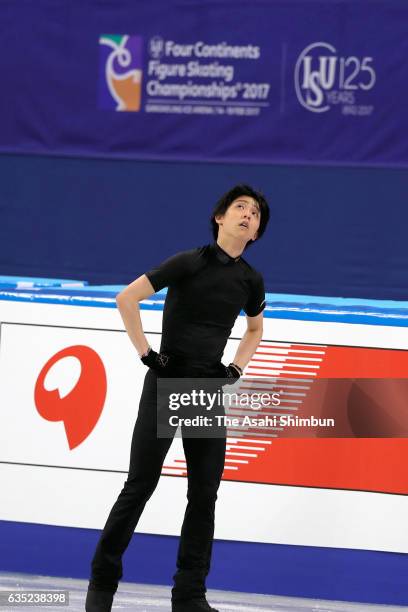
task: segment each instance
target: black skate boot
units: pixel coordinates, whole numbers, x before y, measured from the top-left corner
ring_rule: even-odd
[[[218,610],[210,606],[207,601],[205,597],[201,597],[188,600],[172,601],[172,612],[219,612]]]
[[[114,594],[113,592],[93,590],[88,589],[86,598],[85,607],[86,612],[111,612]]]

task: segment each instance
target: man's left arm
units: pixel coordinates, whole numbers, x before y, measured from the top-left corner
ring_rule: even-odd
[[[253,317],[246,316],[247,322],[247,328],[241,340],[234,358],[233,363],[239,366],[243,370],[249,362],[256,350],[262,338],[263,328],[263,310],[261,313]]]

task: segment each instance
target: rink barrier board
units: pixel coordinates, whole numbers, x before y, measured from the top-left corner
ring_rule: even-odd
[[[214,540],[212,569],[207,580],[207,588],[243,592],[250,592],[283,596],[403,606],[408,605],[407,575],[408,571],[408,555],[392,553],[300,546],[291,546]],[[2,554],[0,558],[0,571],[32,574],[36,575],[69,577],[88,580],[90,563],[100,532],[94,530],[0,521],[0,540],[2,544]],[[135,533],[125,555],[123,581],[147,584],[171,585],[171,577],[174,573],[178,542],[176,537]]]
[[[209,578],[208,587],[294,596],[385,604],[408,605],[406,582],[408,555],[384,552],[224,541],[215,541],[213,575]],[[88,578],[89,562],[99,531],[83,529],[0,521],[0,537],[4,550],[2,570]],[[408,313],[407,303],[387,301],[377,308],[366,300],[347,300],[306,296],[310,301],[302,304],[297,296],[280,296],[279,300],[268,295],[265,317],[387,325],[407,327]],[[127,573],[125,580],[150,583],[169,584],[178,539],[170,536],[156,536],[149,534],[136,534],[126,554]],[[101,288],[58,290],[54,288],[36,291],[24,290],[14,291],[6,290],[0,291],[0,299],[32,302],[115,308],[115,291],[105,291],[105,287]],[[165,290],[141,306],[146,309],[162,310]],[[152,553],[151,562],[142,565],[140,557],[146,558],[146,550]],[[169,558],[170,566],[165,565],[165,558]],[[163,566],[157,563],[157,559],[163,560]],[[65,554],[54,555],[63,549]]]
[[[408,302],[398,302],[391,300],[384,300],[378,301],[347,298],[326,298],[318,296],[293,296],[267,293],[264,316],[270,318],[328,322],[341,322],[352,324],[385,325],[404,327],[408,326]],[[116,295],[124,287],[120,286],[111,287],[105,286],[69,288],[62,287],[21,289],[4,288],[0,288],[0,300],[80,306],[94,306],[106,308],[116,308]],[[163,310],[166,290],[162,290],[150,298],[141,302],[141,309],[158,310]]]

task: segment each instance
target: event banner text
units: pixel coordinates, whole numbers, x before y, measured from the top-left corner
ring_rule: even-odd
[[[210,2],[159,0],[153,2],[126,0],[115,3],[82,1],[58,2],[21,0],[0,5],[0,26],[4,51],[0,58],[3,92],[0,116],[0,152],[46,154],[157,160],[177,160],[267,163],[298,163],[406,166],[408,162],[408,57],[405,46],[408,39],[408,6],[405,0],[366,2],[347,0],[277,0],[248,2],[225,0]]]

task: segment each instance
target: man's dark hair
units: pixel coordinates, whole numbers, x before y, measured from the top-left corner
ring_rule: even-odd
[[[259,204],[260,210],[260,224],[258,232],[258,239],[262,237],[268,223],[270,215],[269,205],[262,193],[245,184],[238,184],[222,196],[217,203],[214,209],[210,220],[212,232],[214,239],[217,240],[219,227],[215,219],[216,216],[223,215],[234,201],[241,196],[248,196],[254,199]],[[249,241],[245,248],[253,244],[253,241]]]

